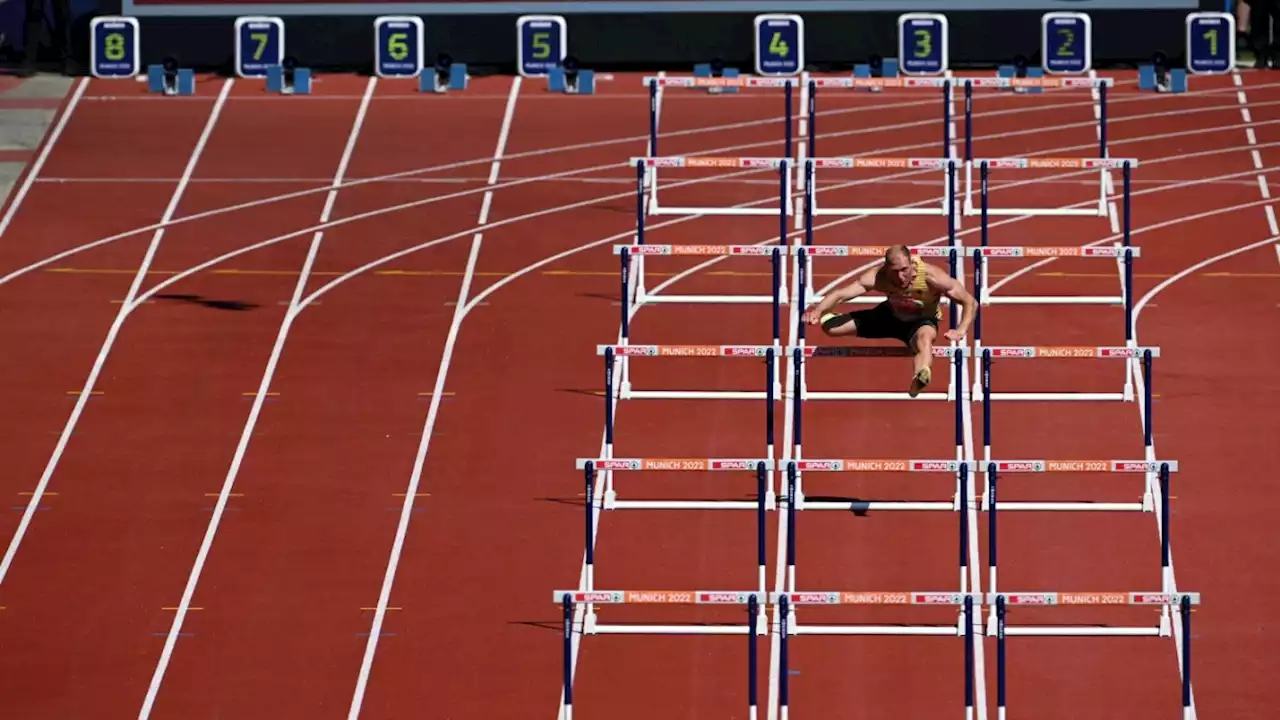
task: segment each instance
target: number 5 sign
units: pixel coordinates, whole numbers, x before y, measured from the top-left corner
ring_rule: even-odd
[[[517,58],[519,75],[526,77],[544,76],[564,59],[567,52],[567,23],[563,16],[530,15],[517,18]]]
[[[389,78],[413,78],[420,74],[424,65],[424,28],[422,18],[414,16],[388,16],[377,18],[374,23],[375,59],[375,71],[378,76]]]

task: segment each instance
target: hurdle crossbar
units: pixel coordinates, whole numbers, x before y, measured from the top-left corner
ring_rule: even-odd
[[[1171,626],[1167,619],[1173,610],[1177,610],[1181,626],[1182,645],[1179,657],[1181,668],[1181,695],[1183,720],[1192,720],[1190,647],[1193,636],[1191,630],[1192,606],[1201,604],[1201,593],[1166,590],[1161,592],[1045,592],[989,593],[987,602],[992,606],[992,615],[995,619],[988,634],[997,637],[997,711],[1000,718],[1006,717],[1008,700],[1007,685],[1008,652],[1007,637],[1013,635],[1031,636],[1064,635],[1082,636],[1103,634],[1148,635],[1169,636]],[[1048,627],[1010,626],[1006,623],[1010,607],[1042,607],[1101,606],[1160,606],[1163,620],[1158,632],[1151,632],[1146,628],[1133,628],[1144,632],[1116,633],[1102,633],[1100,627]],[[1076,632],[1063,632],[1069,629]]]
[[[746,636],[748,643],[747,692],[749,719],[754,720],[758,717],[758,636],[767,634],[768,626],[765,614],[766,594],[760,592],[695,590],[691,591],[639,590],[555,590],[552,599],[561,606],[563,614],[563,673],[564,719],[571,720],[573,701],[573,645],[575,604],[585,604],[584,621],[580,634],[681,634]],[[747,618],[744,625],[601,625],[596,620],[595,606],[600,604],[691,605],[745,606]]]
[[[1044,163],[1080,162],[1078,159],[1020,158],[992,160],[975,160],[973,150],[974,124],[972,108],[974,87],[1020,91],[1034,89],[1097,89],[1099,93],[1099,144],[1098,159],[1108,162],[1107,107],[1107,91],[1115,82],[1111,78],[1059,77],[1035,78],[965,78],[964,83],[965,147],[964,152],[965,170],[964,215],[975,215],[972,200],[972,171],[975,163],[1014,162],[1001,167],[1079,167],[1083,169],[1098,168],[1101,198],[1098,210],[1070,208],[1026,208],[993,210],[990,214],[1029,216],[1041,215],[1056,216],[1082,215],[1087,216],[1105,216],[1106,166],[1049,164]],[[1033,161],[1039,165],[1017,163]]]
[[[955,174],[958,161],[952,158],[872,157],[811,157],[806,159],[804,167],[805,177],[801,184],[813,216],[946,216],[953,214],[955,199]],[[903,169],[940,170],[943,199],[937,206],[929,207],[902,206],[898,207],[872,206],[846,207],[820,207],[817,200],[816,174],[819,169]]]
[[[787,574],[787,586],[790,591],[796,591],[797,523],[797,510],[802,506],[800,478],[803,469],[832,472],[911,472],[952,473],[956,475],[957,495],[954,503],[942,503],[927,507],[914,507],[906,508],[883,504],[880,509],[918,509],[958,511],[958,556],[960,593],[968,590],[968,548],[970,528],[968,518],[971,470],[972,463],[966,461],[930,460],[813,460],[809,461],[795,460],[787,463],[787,514],[788,522],[786,542]],[[809,503],[807,508],[857,510],[861,504],[845,502],[820,505]],[[911,634],[919,632],[908,628],[899,628],[902,632],[890,630],[882,634]]]
[[[791,194],[791,161],[787,158],[685,156],[651,157],[632,158],[631,162],[637,169],[638,191],[644,198],[647,192],[647,208],[640,202],[638,235],[643,232],[643,220],[646,215],[754,216],[769,216],[780,213],[784,220],[794,212]],[[779,209],[765,207],[665,206],[659,202],[658,168],[715,168],[743,170],[747,172],[772,169],[777,170],[779,177]]]
[[[645,243],[614,246],[614,253],[622,257],[623,268],[622,273],[624,305],[623,315],[628,319],[623,325],[624,339],[629,335],[629,316],[644,304],[671,303],[700,304],[752,304],[771,303],[773,313],[772,340],[776,345],[781,337],[780,306],[788,302],[783,289],[786,282],[786,263],[782,258],[786,248],[784,244],[766,245],[662,245]],[[646,288],[645,272],[650,256],[735,257],[769,257],[771,265],[771,290],[770,294],[746,295],[674,295],[650,293]],[[631,294],[628,283],[634,284],[635,292]]]
[[[803,401],[809,400],[953,400],[959,397],[963,347],[956,345],[932,347],[932,355],[936,357],[953,358],[955,362],[949,364],[950,374],[946,391],[922,392],[912,399],[907,391],[812,391],[808,389],[805,366],[808,361],[817,357],[910,357],[913,353],[906,347],[872,346],[799,346],[788,348],[792,363],[795,390],[792,395],[796,420],[792,441],[798,452],[800,444],[800,414]]]
[[[1105,347],[1083,346],[986,346],[981,348],[982,367],[973,389],[973,399],[983,401],[984,416],[988,415],[990,406],[989,399],[1028,401],[1133,401],[1134,393],[1127,362],[1125,366],[1125,385],[1121,392],[1054,391],[1016,392],[1000,392],[992,390],[990,367],[992,358],[1017,359],[1117,359],[1127,361],[1142,357],[1149,351],[1154,357],[1159,355],[1159,348],[1126,345]]]
[[[719,345],[633,344],[626,343],[615,345],[597,345],[597,353],[606,356],[606,365],[611,368],[606,380],[606,395],[611,396],[616,388],[618,399],[726,399],[767,400],[771,408],[773,400],[781,395],[780,347],[771,345]],[[726,358],[763,358],[765,362],[766,381],[764,390],[638,390],[633,387],[630,365],[632,359],[641,357]],[[622,381],[615,383],[612,370],[615,359],[618,363]]]
[[[1090,473],[1158,475],[1162,494],[1162,515],[1167,519],[1169,513],[1168,494],[1170,473],[1178,471],[1178,462],[1171,460],[1047,460],[994,460],[980,464],[978,471],[986,475],[986,491],[983,504],[988,513],[988,591],[995,592],[998,588],[998,518],[1000,511],[1012,509],[1029,510],[1146,510],[1144,503],[1006,503],[997,501],[998,476],[1003,473]],[[1169,550],[1170,544],[1169,523],[1165,522],[1160,525],[1162,587],[1167,589],[1173,586]]]
[[[857,635],[900,634],[944,636],[963,637],[965,717],[972,718],[974,710],[975,683],[974,662],[974,629],[975,605],[981,604],[981,596],[975,593],[933,592],[828,592],[822,591],[773,593],[770,600],[777,604],[780,627],[778,690],[780,717],[785,720],[789,717],[789,638],[793,635]],[[865,626],[799,625],[795,622],[794,607],[799,604],[812,605],[870,605],[959,606],[958,619],[954,625],[940,626]],[[901,632],[908,629],[916,629],[911,633]]]

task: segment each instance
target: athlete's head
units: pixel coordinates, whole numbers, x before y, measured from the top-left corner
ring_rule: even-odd
[[[884,262],[885,274],[891,283],[897,287],[902,288],[908,287],[915,280],[915,269],[910,250],[904,245],[896,245],[887,249],[884,256]]]

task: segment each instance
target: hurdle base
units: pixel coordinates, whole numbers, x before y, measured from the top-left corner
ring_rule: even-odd
[[[988,208],[986,212],[989,217],[1026,216],[1051,216],[1104,217],[1108,215],[1108,211],[1095,208]],[[964,204],[962,212],[963,216],[976,216],[981,215],[982,211],[973,207],[970,200]]]
[[[1138,637],[1144,636],[1155,637],[1162,636],[1161,627],[1141,627],[1127,626],[1123,627],[1101,626],[1011,626],[1006,623],[1004,630],[1005,636],[1056,637]],[[996,636],[998,632],[998,623],[993,619],[989,619],[986,630],[986,636]]]
[[[700,207],[660,206],[654,201],[646,213],[653,216],[670,215],[684,216],[689,215],[712,216],[758,216],[777,217],[779,213],[779,208],[762,208],[750,207],[742,208],[720,207]],[[786,207],[785,216],[794,216],[793,203],[788,199]]]
[[[1013,511],[1104,511],[1127,512],[1150,512],[1145,502],[1111,502],[1065,501],[1038,502],[1026,501],[1009,501],[999,500],[998,505],[998,512]],[[986,511],[990,510],[989,502],[984,497],[981,510]]]
[[[675,390],[671,391],[657,390],[635,390],[627,389],[620,393],[620,399],[670,399],[685,400],[689,399],[736,400],[765,400],[768,394],[764,391],[693,391]],[[780,395],[776,389],[773,398],[781,399]]]
[[[746,624],[736,625],[621,625],[599,624],[592,625],[591,631],[587,632],[584,625],[584,634],[599,635],[609,634],[626,635],[746,635],[751,628]],[[755,634],[759,636],[768,634],[768,622],[757,622]]]
[[[758,510],[759,502],[755,500],[744,500],[740,501],[728,500],[617,500],[615,491],[611,499],[606,492],[604,510],[625,509],[710,510]],[[777,498],[773,491],[768,491],[765,497],[765,505],[766,511],[776,509]]]
[[[802,493],[797,493],[796,510],[832,510],[856,512],[867,511],[945,511],[952,512],[956,511],[956,503],[941,501],[859,501],[855,500],[843,501],[810,501],[803,499]]]
[[[1062,392],[997,392],[989,394],[992,400],[1045,401],[1132,401],[1132,396],[1127,397],[1125,393]],[[973,401],[978,402],[984,399],[980,386],[975,384],[972,396]]]
[[[945,208],[880,207],[876,208],[821,208],[811,210],[814,217],[827,216],[849,217],[854,216],[943,216],[948,214]]]
[[[788,635],[824,635],[847,636],[943,636],[947,637],[964,636],[963,619],[958,620],[955,625],[829,625],[819,624],[797,625],[793,618],[789,618],[788,627]]]
[[[1120,296],[988,296],[981,301],[984,307],[994,305],[1097,305],[1120,306],[1124,304],[1124,298]]]
[[[802,393],[801,400],[914,400],[938,400],[947,401],[954,398],[950,393],[942,392],[923,392],[913,399],[906,391],[898,392],[887,391],[883,392],[827,391],[806,391]]]
[[[634,305],[638,306],[649,303],[688,304],[768,304],[773,302],[774,298],[770,296],[752,295],[669,295],[643,294],[637,296]],[[780,299],[780,304],[788,304],[788,299]]]

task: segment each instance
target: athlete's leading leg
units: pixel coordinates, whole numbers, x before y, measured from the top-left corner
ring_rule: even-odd
[[[914,354],[913,378],[909,390],[909,395],[914,398],[931,382],[931,367],[933,356],[933,343],[936,338],[937,329],[933,326],[926,324],[919,327],[913,335],[909,344]]]

